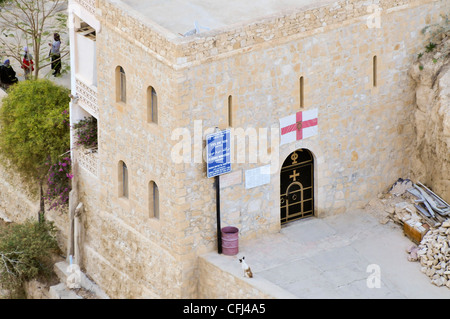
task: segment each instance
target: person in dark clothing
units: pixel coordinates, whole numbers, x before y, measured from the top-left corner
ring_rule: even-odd
[[[54,33],[54,41],[53,43],[49,43],[49,46],[51,46],[50,52],[49,54],[51,58],[51,68],[53,71],[52,75],[56,77],[60,75],[61,65],[60,44],[61,46],[60,36],[58,33]]]
[[[8,58],[1,67],[0,65],[0,78],[2,83],[5,84],[10,85],[18,82],[18,80],[16,76],[16,73],[10,64],[10,62]]]

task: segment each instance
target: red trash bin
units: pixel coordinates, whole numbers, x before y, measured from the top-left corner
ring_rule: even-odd
[[[222,252],[223,254],[232,256],[238,254],[239,250],[239,240],[238,242],[239,234],[239,229],[235,227],[232,226],[222,227]]]

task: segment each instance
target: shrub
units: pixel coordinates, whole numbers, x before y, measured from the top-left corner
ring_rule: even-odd
[[[85,118],[74,125],[73,127],[76,131],[75,135],[76,137],[76,145],[84,147],[88,149],[96,149],[98,144],[97,133],[97,121],[95,117],[88,117],[90,118]]]
[[[24,282],[42,276],[50,276],[52,267],[51,254],[58,252],[58,246],[55,238],[56,230],[52,222],[45,221],[39,222],[29,220],[22,224],[11,224],[4,227],[0,228],[0,286],[9,291],[12,298],[17,298],[20,294]]]
[[[431,42],[424,48],[426,48],[426,52],[432,52],[436,46],[436,44],[432,42]]]
[[[71,173],[71,162],[70,157],[64,157],[57,163],[51,164],[49,161],[48,165],[50,166],[48,174],[47,185],[47,190],[45,198],[49,201],[50,204],[49,209],[62,211],[67,209],[69,200],[69,194],[71,190],[71,180],[73,176]]]

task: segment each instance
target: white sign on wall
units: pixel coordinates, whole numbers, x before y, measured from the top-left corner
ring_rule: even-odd
[[[248,170],[245,171],[245,188],[248,189],[267,184],[271,183],[270,182],[270,164],[267,165]]]
[[[220,188],[224,188],[240,184],[242,183],[242,170],[238,170],[227,174],[220,175]]]

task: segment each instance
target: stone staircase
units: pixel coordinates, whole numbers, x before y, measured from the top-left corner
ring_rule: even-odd
[[[50,287],[49,294],[51,299],[110,299],[105,293],[82,272],[80,272],[81,277],[80,284],[80,288],[71,289],[66,285],[67,281],[67,278],[72,274],[68,272],[69,267],[69,263],[66,261],[57,262],[54,266],[54,270],[60,280],[60,283],[56,285]]]

